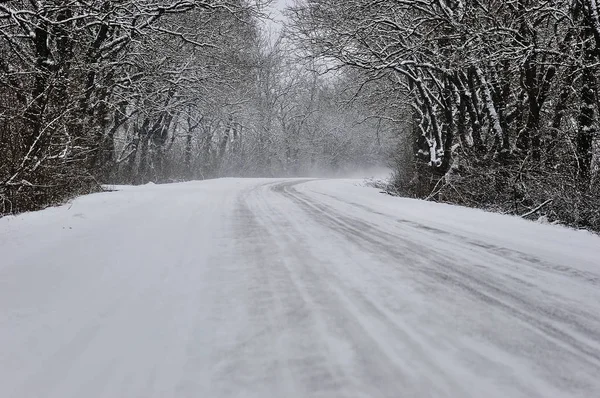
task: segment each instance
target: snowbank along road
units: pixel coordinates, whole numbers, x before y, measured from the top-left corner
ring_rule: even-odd
[[[224,179],[162,186],[122,187],[119,191],[86,196],[59,208],[0,219],[0,397],[108,397],[600,397],[600,239],[592,234],[469,209],[386,196],[350,180],[286,180]]]

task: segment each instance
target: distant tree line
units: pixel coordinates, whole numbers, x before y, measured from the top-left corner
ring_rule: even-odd
[[[380,132],[376,123],[362,117],[360,106],[340,106],[344,88],[342,83],[325,80],[317,72],[294,64],[285,41],[268,39],[261,21],[265,15],[265,1],[257,0],[51,0],[0,1],[0,215],[39,208],[60,202],[78,194],[96,191],[102,183],[138,184],[208,178],[226,175],[266,176],[310,174],[323,169],[338,172],[357,160],[366,164],[377,162],[382,144],[371,137]]]
[[[396,159],[394,187],[404,194],[473,206],[484,207],[529,217],[544,215],[549,219],[600,230],[600,135],[598,121],[600,102],[598,81],[600,60],[600,13],[596,0],[306,0],[297,2],[289,14],[292,20],[290,34],[306,56],[321,59],[333,69],[344,69],[362,77],[355,96],[378,117],[396,123],[403,139],[394,150]]]

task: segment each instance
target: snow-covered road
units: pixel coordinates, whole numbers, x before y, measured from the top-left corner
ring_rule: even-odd
[[[591,234],[469,209],[386,196],[349,180],[284,180],[224,179],[162,186],[124,187],[119,191],[86,196],[59,208],[0,219],[0,398],[257,397],[600,397],[600,238]]]

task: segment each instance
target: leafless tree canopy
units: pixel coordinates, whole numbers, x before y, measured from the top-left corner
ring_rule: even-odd
[[[517,214],[535,215],[542,208],[551,218],[600,229],[599,186],[600,140],[598,130],[598,76],[600,57],[600,24],[597,0],[382,0],[308,0],[300,2],[290,11],[293,35],[305,51],[336,66],[356,70],[370,87],[361,97],[377,108],[380,116],[403,121],[404,141],[396,152],[398,162],[395,185],[403,193],[469,205],[490,207]]]
[[[348,162],[356,160],[371,162],[375,151],[373,141],[364,139],[365,126],[357,127],[359,117],[346,118],[356,110],[340,110],[337,93],[341,85],[327,82],[315,72],[293,66],[289,56],[289,44],[268,39],[260,20],[265,18],[265,3],[257,0],[209,0],[151,1],[140,0],[56,1],[23,1],[0,2],[0,214],[34,209],[98,187],[100,183],[131,183],[162,182],[230,175],[265,175],[310,173],[318,169],[340,170]]]
[[[600,229],[599,170],[600,159],[598,75],[600,60],[600,19],[596,0],[303,0],[287,10],[288,22],[280,37],[269,36],[264,27],[266,0],[92,0],[0,1],[0,214],[39,208],[97,188],[103,183],[136,183],[176,181],[234,175],[246,176],[311,175],[324,170],[336,175],[352,166],[376,164],[388,155],[395,169],[394,188],[402,194],[494,209],[530,217],[541,214],[574,225]]]

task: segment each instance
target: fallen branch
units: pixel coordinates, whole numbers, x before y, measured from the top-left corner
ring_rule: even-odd
[[[552,202],[553,200],[554,199],[549,199],[533,209],[526,213],[520,216],[523,218],[524,218],[533,214],[537,212],[546,205]]]

